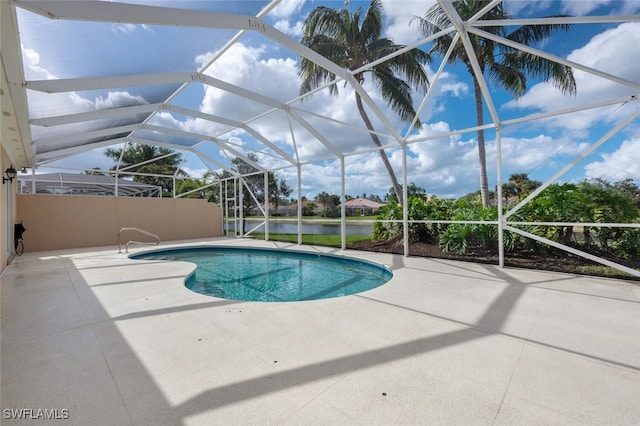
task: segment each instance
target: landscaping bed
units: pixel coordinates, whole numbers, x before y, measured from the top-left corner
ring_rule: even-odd
[[[542,253],[528,252],[509,252],[505,254],[505,266],[588,275],[640,281],[640,277],[636,277],[579,256],[574,255],[567,252],[550,247]],[[466,254],[459,254],[452,252],[443,252],[437,245],[419,242],[409,244],[409,256],[459,260],[477,263],[498,264],[499,260],[497,252],[475,247],[471,248]],[[390,253],[403,254],[403,240],[398,237],[381,242],[368,240],[359,241],[348,244],[349,249]],[[628,267],[640,270],[640,260],[608,259]],[[602,257],[606,257],[606,253],[597,253]]]

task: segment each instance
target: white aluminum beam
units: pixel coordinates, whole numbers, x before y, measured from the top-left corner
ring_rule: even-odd
[[[204,163],[210,163],[215,165],[227,172],[236,177],[239,176],[237,171],[222,163],[197,150],[191,151]]]
[[[294,111],[290,109],[289,115],[301,125],[338,158],[341,158],[345,155],[337,149],[334,145],[330,143],[328,139],[312,126],[298,114]]]
[[[56,159],[63,158],[67,156],[81,153],[90,150],[114,145],[124,143],[126,139],[121,137],[104,141],[94,142],[82,145],[59,149],[53,149],[49,151],[36,154],[35,158],[38,164],[45,162],[55,161]]]
[[[415,117],[411,123],[405,134],[404,141],[406,143],[420,115],[420,114],[425,107],[433,92],[437,84],[444,69],[448,62],[449,58],[460,38],[460,34],[457,33],[453,36],[451,44],[442,60],[440,65],[416,113]]]
[[[264,170],[264,167],[252,161],[244,154],[232,148],[228,144],[221,140],[197,133],[185,131],[147,124],[139,126],[142,129],[167,134],[211,141],[217,145],[223,150],[228,151],[259,170]],[[186,146],[182,149],[191,148],[191,146]]]
[[[478,27],[501,26],[534,25],[548,25],[571,24],[618,23],[627,22],[640,22],[640,15],[610,15],[606,16],[576,16],[556,17],[534,18],[518,18],[502,20],[484,20],[468,21],[468,26]]]
[[[15,8],[10,1],[0,1],[0,55],[1,77],[7,84],[9,93],[3,95],[3,103],[10,94],[12,111],[15,116],[20,137],[19,145],[12,149],[7,150],[10,157],[14,157],[16,167],[35,167],[34,154],[30,146],[32,136],[28,121],[28,107],[27,96],[24,84],[23,64]],[[24,161],[19,161],[19,156],[24,156]],[[4,119],[5,125],[8,120]]]
[[[78,123],[82,122],[126,116],[145,113],[150,113],[165,108],[168,104],[158,103],[146,104],[131,106],[117,108],[103,109],[79,113],[56,116],[51,116],[31,119],[29,123],[36,126],[51,127],[61,125]]]
[[[139,24],[248,30],[257,32],[321,66],[336,75],[348,81],[375,115],[392,134],[400,145],[403,139],[386,116],[348,71],[338,66],[321,55],[255,17],[251,16],[226,14],[148,6],[135,5],[112,2],[72,2],[56,0],[41,1],[27,0],[16,0],[16,4],[48,18],[61,19],[106,22],[114,22]]]
[[[603,136],[595,143],[590,146],[571,162],[565,166],[534,191],[505,214],[504,219],[507,219],[521,209],[526,204],[554,182],[561,176],[606,142],[621,130],[640,116],[640,111],[636,111],[624,120],[620,121],[617,125]]]
[[[15,5],[47,18],[56,19],[84,21],[125,23],[170,26],[250,30],[259,29],[263,25],[259,19],[249,16],[221,13],[213,13],[201,11],[111,2],[98,1],[36,0],[15,0]]]
[[[474,49],[467,32],[466,23],[462,21],[457,11],[450,0],[437,0],[444,12],[448,15],[449,19],[460,35],[461,40],[474,73],[476,80],[480,87],[482,94],[494,123],[499,122],[499,117],[482,71],[479,65]]]
[[[640,83],[633,82],[611,74],[568,60],[559,57],[545,52],[495,35],[479,29],[469,27],[468,31],[477,35],[494,41],[499,43],[549,60],[569,67],[583,71],[589,74],[595,75],[608,80],[630,87],[637,91],[640,91]]]
[[[139,87],[156,85],[177,84],[194,81],[200,81],[201,74],[197,73],[192,73],[185,72],[181,73],[143,74],[85,78],[75,78],[48,80],[35,80],[26,82],[26,88],[32,90],[47,93],[56,93],[91,90],[108,89],[130,87]]]
[[[128,125],[98,130],[67,135],[63,135],[35,140],[33,141],[33,145],[37,148],[50,148],[54,150],[57,148],[70,148],[79,145],[74,145],[73,142],[86,141],[95,138],[107,137],[108,136],[133,131],[141,126],[137,124]]]

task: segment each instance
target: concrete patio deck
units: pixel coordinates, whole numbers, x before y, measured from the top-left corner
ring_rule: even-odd
[[[40,418],[35,424],[114,425],[313,424],[386,425],[397,424],[540,425],[636,425],[640,424],[640,285],[632,282],[384,254],[348,251],[343,254],[384,264],[392,269],[395,277],[386,285],[360,294],[335,299],[282,303],[235,302],[196,294],[184,287],[184,278],[194,266],[181,262],[135,261],[111,247],[83,250],[31,253],[15,259],[1,278],[1,424],[33,424],[35,420],[17,418],[53,415],[67,419],[47,421]],[[288,248],[342,254],[341,250],[248,240],[219,239],[206,243]],[[162,246],[189,245],[182,242]]]

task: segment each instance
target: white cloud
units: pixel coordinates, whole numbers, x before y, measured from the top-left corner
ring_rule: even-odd
[[[297,96],[297,63],[291,58],[270,58],[262,59],[266,51],[263,47],[250,47],[240,43],[236,43],[205,71],[205,74],[242,88],[272,99],[277,99],[283,102]],[[247,99],[213,87],[206,86],[204,96],[200,105],[200,110],[206,113],[217,115],[240,121],[245,121],[273,108],[260,102],[249,102]],[[190,120],[188,126],[201,133],[211,134],[228,127],[200,120]],[[206,54],[197,58],[197,64],[206,64],[215,54]],[[286,123],[279,120],[274,126],[288,127]]]
[[[306,0],[282,0],[274,9],[269,15],[279,18],[287,18],[291,16],[299,13],[306,2]]]
[[[398,44],[410,44],[423,38],[419,31],[416,24],[408,25],[414,16],[424,16],[425,12],[435,3],[435,0],[425,0],[421,1],[409,0],[382,0],[385,13],[387,19],[385,32],[385,36],[391,38]]]
[[[147,32],[153,32],[152,28],[149,25],[143,24],[140,25],[136,24],[125,23],[127,24],[113,24],[111,28],[114,33],[130,34],[140,29]]]
[[[574,50],[567,59],[574,62],[640,84],[640,62],[628,58],[635,58],[640,41],[640,23],[625,23],[595,36],[584,47]],[[618,98],[635,94],[632,88],[590,73],[575,69],[574,74],[577,86],[577,96],[561,96],[559,91],[547,82],[537,84],[518,100],[508,102],[504,107],[511,108],[533,108],[538,110],[547,111],[583,106],[596,102]],[[589,110],[584,112],[558,117],[547,121],[546,124],[565,127],[574,130],[587,129],[595,122],[603,118],[603,110]],[[620,114],[613,114],[608,120],[619,119]]]
[[[135,31],[136,29],[136,25],[134,24],[119,24],[115,25],[115,23],[112,27],[112,28],[114,32],[125,33],[131,33]]]
[[[43,80],[56,79],[57,77],[46,69],[40,66],[40,55],[36,50],[25,48],[23,44],[21,47],[23,55],[23,60],[25,68],[25,77],[30,80]]]
[[[458,196],[478,189],[477,143],[474,134],[446,137],[409,145],[408,180],[440,196]],[[283,103],[297,96],[299,87],[297,61],[268,46],[249,45],[248,38],[232,47],[207,70],[206,74]],[[341,151],[349,153],[371,149],[373,145],[358,113],[351,88],[339,82],[339,96],[331,97],[326,90],[291,106],[353,124],[347,127],[304,113],[299,114]],[[519,130],[501,138],[505,177],[511,173],[530,172],[557,162],[562,165],[563,160],[585,148],[581,140],[550,136],[545,130],[536,135],[529,126],[525,137],[519,135]],[[635,52],[639,43],[640,23],[622,25],[598,36],[570,55],[571,60],[606,70],[633,80],[639,75]],[[585,73],[577,73],[580,94],[575,98],[562,98],[557,90],[543,84],[534,86],[518,103],[510,103],[509,107],[532,108],[543,111],[591,102],[630,92],[625,87]],[[294,140],[301,159],[331,158],[332,154],[298,122],[279,110],[248,124],[295,157],[292,146]],[[347,157],[347,192],[351,194],[368,193],[386,194],[391,184],[377,151],[360,155]],[[191,107],[213,114],[241,121],[249,120],[272,107],[205,85],[202,99],[197,98]],[[452,97],[468,97],[470,87],[451,73],[443,73],[433,96],[421,117],[424,127],[415,137],[436,136],[450,131],[450,124],[445,121],[429,122],[436,111],[452,114],[447,102]],[[48,96],[50,109],[45,115],[67,112],[85,111],[141,103],[145,101],[125,91],[114,91],[87,100],[74,93],[51,95],[35,93],[29,96]],[[413,15],[423,15],[432,2],[384,0],[389,25],[385,35],[404,45],[422,37],[407,23]],[[303,194],[311,198],[321,191],[340,193],[340,170],[338,161],[325,161],[303,166]],[[601,161],[590,163],[585,169],[588,175],[607,177],[616,170],[615,165],[622,166],[627,174],[639,174],[635,162],[640,144],[637,138],[624,143],[619,152],[603,155]],[[154,124],[215,136],[228,126],[199,119],[186,119],[165,112],[155,116]],[[297,30],[293,23],[304,2],[283,1],[272,17],[281,18],[275,25],[282,31],[295,35]],[[602,117],[603,112],[594,110],[572,118],[558,118],[552,123],[580,130]],[[40,65],[38,52],[25,50],[25,63],[34,79],[56,78]],[[263,148],[241,129],[223,134],[224,138],[236,143],[238,151]],[[396,115],[391,111],[368,79],[365,86],[378,106],[398,128],[402,128]],[[487,132],[487,157],[490,179],[495,180],[496,147],[491,132]],[[396,148],[387,151],[397,175],[401,179],[402,151]],[[278,176],[286,179],[290,186],[296,187],[296,168],[277,171]],[[213,52],[196,57],[196,66],[204,67],[216,56]],[[261,155],[262,164],[279,167],[283,163]],[[207,142],[208,155],[220,158],[219,148]],[[369,114],[377,131],[387,133],[373,114]],[[201,165],[188,164],[189,170],[201,174]],[[416,105],[421,101],[420,95],[415,95]],[[383,144],[390,141],[383,137]]]
[[[297,96],[299,83],[297,62],[291,59],[267,58],[268,50],[261,48],[254,48],[238,43],[208,69],[206,74],[275,99],[287,100]],[[339,150],[346,153],[371,149],[373,145],[370,136],[366,133],[355,103],[354,93],[350,86],[338,83],[338,97],[330,96],[327,89],[292,106],[343,122],[352,123],[355,127],[348,127],[300,112],[303,119],[313,126]],[[264,136],[295,156],[292,143],[295,137],[297,154],[303,161],[332,158],[333,154],[294,119],[288,120],[283,111],[278,111],[248,124]],[[363,187],[356,192],[385,193],[390,186],[388,175],[376,151],[356,157],[348,157],[349,186],[359,181]],[[201,105],[201,111],[244,121],[269,108],[245,100],[214,88],[205,88],[205,95]],[[421,118],[425,124],[442,98],[448,96],[460,96],[468,92],[468,85],[455,80],[455,76],[444,72],[431,100]],[[314,188],[335,187],[336,178],[339,186],[339,173],[323,163],[314,163],[313,169],[319,172],[305,178],[304,186],[310,191]],[[454,183],[469,182],[469,178],[457,180],[453,175],[457,167],[454,153],[456,149],[452,147],[433,162],[452,161],[445,178],[440,177],[441,169],[434,169],[429,176],[432,181],[441,182],[451,194],[454,190]],[[401,127],[399,120],[382,99],[376,87],[367,79],[364,87],[376,103],[396,126]],[[186,129],[205,134],[213,134],[225,127],[200,120],[190,120],[183,124]],[[400,149],[389,150],[390,160],[397,173],[401,177],[402,158]],[[431,160],[424,153],[413,162],[424,169]],[[250,136],[238,132],[237,135],[245,141],[245,148],[257,147]],[[373,113],[367,109],[377,131],[387,133]],[[198,58],[198,64],[207,63],[214,55],[209,53]],[[261,162],[266,165],[283,164],[262,156]],[[396,144],[383,136],[382,140],[385,145]],[[285,177],[292,172],[283,170],[277,173]],[[441,130],[442,123],[429,127]],[[416,105],[421,101],[421,96],[415,95]],[[466,173],[469,167],[459,167]],[[292,137],[290,125],[295,133]]]
[[[303,23],[298,17],[301,10],[305,4],[307,0],[282,0],[269,15],[275,19],[275,23],[273,25],[276,29],[292,37],[297,38],[301,36]]]
[[[94,109],[108,109],[120,107],[136,105],[140,105],[148,103],[143,97],[139,96],[135,96],[126,91],[118,91],[114,92],[109,92],[106,97],[99,97],[95,99],[94,105]]]
[[[504,7],[508,12],[511,16],[517,16],[523,13],[526,15],[532,15],[539,11],[546,9],[552,4],[553,0],[504,0]]]
[[[275,28],[284,33],[294,38],[298,38],[302,36],[303,32],[303,21],[297,21],[293,25],[287,20],[278,20],[274,25]]]
[[[533,15],[541,11],[546,11],[552,6],[559,6],[561,13],[578,16],[583,16],[588,14],[597,13],[607,7],[606,14],[629,14],[640,9],[640,3],[636,0],[563,0],[559,2],[556,0],[504,0],[505,8],[513,15],[525,14],[526,15]]]
[[[563,12],[568,14],[581,16],[586,15],[599,9],[604,7],[608,7],[613,9],[609,14],[627,13],[631,13],[634,11],[640,10],[640,3],[636,0],[563,0],[562,7]]]
[[[625,140],[621,145],[619,149],[612,153],[605,153],[601,155],[601,161],[595,161],[590,163],[585,166],[585,173],[587,178],[600,178],[614,182],[630,178],[640,182],[640,152],[640,136],[633,139]]]

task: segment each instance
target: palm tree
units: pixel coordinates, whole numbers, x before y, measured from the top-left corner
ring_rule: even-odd
[[[527,75],[535,78],[548,80],[564,94],[576,94],[576,85],[571,68],[538,56],[468,33],[480,71],[495,84],[511,93],[517,98],[526,91]],[[541,25],[525,25],[517,27],[493,26],[479,27],[481,30],[527,46],[534,45],[547,39],[552,32],[559,30],[566,31],[571,27],[566,24],[545,24]],[[460,41],[454,48],[449,58],[450,63],[463,62],[473,79],[477,122],[478,126],[483,126],[484,120],[481,89],[464,46]],[[424,18],[415,17],[421,32],[427,37],[452,26],[448,16],[437,3],[427,11]],[[478,129],[478,143],[480,178],[480,189],[483,206],[488,206],[488,189],[484,129]],[[453,6],[463,21],[470,19],[490,3],[485,0],[453,0]],[[437,53],[444,56],[452,43],[453,37],[451,33],[437,38],[430,53]],[[512,18],[503,8],[503,4],[499,3],[482,16],[482,20],[501,20]]]
[[[361,7],[351,14],[348,8],[351,3],[347,0],[343,9],[339,10],[321,6],[314,9],[305,20],[302,43],[338,65],[350,71],[358,70],[377,60],[396,52],[406,46],[395,44],[392,40],[382,37],[383,15],[383,8],[380,0],[372,0],[366,12]],[[365,81],[365,73],[370,73],[373,79],[380,89],[383,97],[404,122],[408,122],[416,116],[411,95],[412,87],[424,89],[428,86],[428,77],[422,65],[429,61],[429,55],[417,48],[398,55],[386,61],[354,74],[356,81],[361,84]],[[302,57],[299,68],[299,73],[302,79],[300,93],[303,94],[335,79],[334,74],[310,60]],[[382,145],[364,108],[360,94],[354,92],[358,110],[376,146],[382,149]],[[402,201],[402,191],[385,151],[379,148],[380,156],[390,176],[398,200]],[[331,95],[337,95],[338,89],[334,83],[330,88]],[[421,126],[418,120],[417,127]]]
[[[178,153],[167,148],[149,145],[139,144],[130,144],[123,152],[123,148],[116,149],[112,148],[105,150],[104,155],[118,163],[119,161],[120,168],[144,163],[140,165],[127,170],[129,171],[158,175],[173,176],[173,175],[185,177],[188,174],[178,167],[181,162],[182,156]],[[169,177],[134,175],[133,180],[139,182],[163,187],[163,195],[171,195],[173,186],[173,179]],[[152,159],[157,159],[151,163]],[[116,169],[115,165],[112,170]]]

